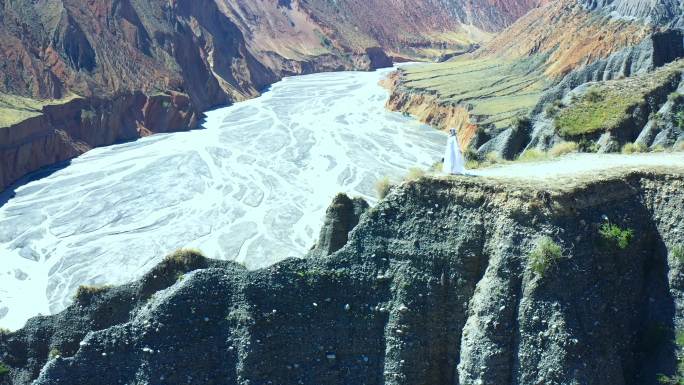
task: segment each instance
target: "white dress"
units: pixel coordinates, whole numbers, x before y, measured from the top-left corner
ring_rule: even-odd
[[[463,155],[459,146],[457,136],[449,136],[445,152],[444,158],[443,169],[443,173],[448,174],[465,174],[465,163]]]

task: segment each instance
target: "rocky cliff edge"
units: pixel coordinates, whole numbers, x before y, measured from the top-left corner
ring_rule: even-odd
[[[658,374],[674,375],[678,363],[675,336],[682,326],[684,249],[684,169],[648,171],[628,170],[547,183],[467,177],[426,178],[399,186],[374,208],[367,209],[341,249],[327,255],[365,205],[339,197],[326,222],[337,230],[323,229],[318,255],[303,259],[290,259],[262,270],[250,271],[230,262],[211,261],[191,251],[176,253],[137,282],[118,287],[80,289],[73,305],[58,315],[32,318],[21,331],[0,334],[0,360],[8,372],[0,375],[0,384],[107,384],[463,384],[656,384]]]

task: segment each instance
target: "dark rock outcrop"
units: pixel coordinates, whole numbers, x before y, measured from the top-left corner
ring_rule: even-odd
[[[0,335],[0,359],[11,371],[0,379],[2,384],[70,384],[97,383],[318,384],[568,384],[655,385],[657,373],[672,374],[676,369],[675,333],[684,326],[684,264],[674,253],[684,231],[684,178],[681,171],[616,173],[545,188],[469,178],[425,179],[399,187],[363,217],[344,248],[329,256],[287,260],[263,270],[247,271],[233,264],[209,261],[196,257],[172,270],[163,265],[133,284],[99,290],[80,290],[76,303],[59,315],[34,318],[19,332]],[[531,270],[528,257],[541,237],[548,237],[562,249],[562,256],[541,273]],[[622,228],[635,230],[624,249],[605,240],[598,232],[607,219]]]
[[[310,253],[311,255],[322,256],[327,256],[332,254],[342,248],[348,241],[349,234],[358,224],[362,214],[368,210],[369,206],[367,202],[360,198],[351,199],[345,194],[338,194],[333,200],[326,212],[325,220],[319,236],[319,240]]]

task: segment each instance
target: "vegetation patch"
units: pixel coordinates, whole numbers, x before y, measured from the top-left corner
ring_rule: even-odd
[[[680,263],[684,263],[684,245],[680,244],[679,244],[672,247],[671,254],[672,258],[679,262]]]
[[[108,285],[99,286],[93,285],[82,285],[78,287],[78,288],[74,297],[74,300],[78,302],[84,302],[92,298],[97,295],[106,292],[112,287]]]
[[[447,62],[422,66],[411,66],[402,70],[403,76],[402,86],[420,92],[435,95],[439,103],[446,105],[467,105],[471,115],[479,116],[478,124],[492,124],[500,129],[511,126],[516,118],[527,115],[536,104],[548,82],[542,71],[543,61],[538,57],[520,60],[486,59],[468,56],[463,56]]]
[[[80,115],[82,121],[94,122],[97,118],[97,114],[95,110],[91,109],[82,109]]]
[[[548,153],[537,149],[529,149],[521,153],[517,159],[518,161],[525,162],[531,162],[538,161],[547,160],[549,157]]]
[[[406,181],[416,181],[422,178],[426,175],[426,172],[422,169],[418,167],[413,167],[409,169],[407,174],[404,179]]]
[[[52,348],[49,352],[48,357],[49,359],[53,359],[62,355],[60,351],[58,349],[54,348]]]
[[[385,176],[377,181],[375,185],[375,187],[376,193],[379,199],[384,199],[389,193],[393,185],[389,177]]]
[[[622,123],[629,118],[631,109],[643,101],[640,95],[616,93],[609,93],[605,90],[605,95],[597,100],[593,97],[586,96],[576,103],[569,107],[561,110],[555,119],[555,125],[560,135],[564,137],[571,137],[605,131]]]
[[[604,245],[610,247],[617,247],[623,250],[628,248],[632,240],[634,235],[634,231],[628,228],[624,229],[615,224],[608,223],[604,223],[599,229],[599,233],[604,241]]]
[[[476,158],[470,159],[466,161],[466,169],[474,169],[483,168],[502,163],[506,163],[506,160],[502,159],[500,155],[496,152],[491,152],[486,154],[484,160],[481,161]]]
[[[443,162],[439,161],[440,162],[436,162],[431,166],[430,171],[434,173],[441,173],[443,170]]]
[[[182,248],[170,254],[165,257],[164,262],[173,262],[179,264],[187,264],[193,262],[199,258],[204,258],[204,256],[200,250],[192,248]]]
[[[556,243],[549,237],[543,237],[538,241],[536,246],[528,256],[528,266],[534,273],[542,278],[549,268],[554,265],[563,257],[561,246]]]
[[[0,127],[7,127],[21,122],[25,120],[42,114],[42,110],[44,106],[49,105],[63,104],[77,97],[76,95],[70,95],[65,98],[56,100],[38,100],[19,96],[0,93]]]
[[[675,125],[678,129],[683,130],[684,130],[684,111],[679,111],[675,114],[674,121]]]
[[[554,157],[558,157],[569,153],[573,153],[578,151],[579,147],[578,143],[570,141],[566,142],[559,143],[553,146],[548,152],[550,156]]]
[[[0,377],[2,377],[6,375],[10,372],[10,368],[4,364],[5,363],[0,362]]]
[[[640,143],[627,143],[622,147],[621,152],[624,154],[630,154],[647,152],[648,151],[648,147]]]
[[[588,88],[584,95],[574,99],[568,106],[560,107],[555,115],[555,125],[560,136],[568,138],[608,131],[621,125],[630,119],[633,111],[638,106],[645,106],[647,98],[657,90],[679,78],[683,66],[683,62],[676,62],[651,73],[632,77],[601,82]]]

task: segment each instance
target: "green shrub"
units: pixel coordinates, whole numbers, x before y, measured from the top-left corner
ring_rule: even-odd
[[[678,128],[683,131],[684,127],[684,111],[680,111],[675,114],[675,116],[674,121],[677,128]]]
[[[379,199],[383,199],[387,196],[391,189],[392,185],[391,181],[390,180],[388,176],[382,178],[376,182],[375,187],[376,192]]]
[[[548,154],[540,150],[536,149],[528,149],[523,152],[523,153],[519,155],[518,160],[524,162],[528,162],[544,160],[548,158]]]
[[[0,362],[0,377],[2,377],[9,373],[10,369],[9,367],[4,364],[5,363]]]
[[[671,254],[672,258],[676,260],[681,263],[684,263],[684,246],[683,244],[679,244],[672,247]]]
[[[533,272],[539,276],[542,277],[548,269],[550,267],[559,261],[562,257],[562,248],[549,237],[542,237],[537,243],[534,250],[528,255],[528,265]]]
[[[669,102],[680,102],[684,100],[684,95],[681,94],[677,92],[673,92],[669,94],[667,99],[668,99]]]
[[[490,152],[485,155],[485,161],[490,164],[494,164],[499,163],[502,161],[500,154],[494,151]]]
[[[477,152],[477,151],[471,148],[467,148],[463,154],[465,160],[468,161],[474,161],[472,160],[478,161],[479,159]]]
[[[648,148],[644,145],[640,143],[628,143],[623,146],[621,151],[623,154],[627,154],[640,153],[647,152]]]
[[[430,171],[433,172],[442,172],[443,168],[443,162],[439,161],[441,162],[436,162],[431,166]]]
[[[518,116],[514,118],[512,122],[512,126],[514,130],[518,130],[522,128],[527,128],[531,125],[531,121],[529,117],[525,116]]]
[[[585,99],[589,101],[594,103],[597,102],[602,101],[604,96],[600,89],[596,86],[591,86],[587,91],[585,95]]]
[[[465,166],[466,169],[473,170],[481,168],[485,166],[485,164],[484,163],[477,160],[468,160],[470,161],[466,161]]]
[[[599,232],[606,244],[606,246],[616,246],[623,250],[627,248],[633,239],[634,233],[633,229],[622,229],[617,225],[609,223],[605,223],[600,227]]]
[[[500,163],[505,162],[505,160],[501,158],[500,154],[494,151],[493,151],[486,154],[484,160],[475,159],[467,160],[465,166],[466,169],[470,169],[472,170],[491,166]]]
[[[407,174],[404,179],[406,181],[416,181],[424,177],[426,172],[422,169],[417,167],[413,167],[409,169]]]
[[[56,348],[52,348],[49,353],[48,356],[49,359],[51,359],[55,358],[59,356],[61,356],[61,352],[57,349]]]
[[[164,258],[165,262],[173,262],[185,264],[196,259],[198,257],[205,257],[200,250],[193,248],[181,248],[172,253],[168,255]]]
[[[568,142],[564,142],[556,144],[550,149],[548,153],[553,157],[558,157],[569,153],[578,152],[579,145],[575,142],[569,141]]]
[[[12,334],[10,333],[12,332],[8,329],[0,327],[0,336]]]
[[[660,113],[656,112],[651,112],[649,115],[648,120],[650,121],[654,121],[655,124],[659,125],[662,119],[662,115]]]

